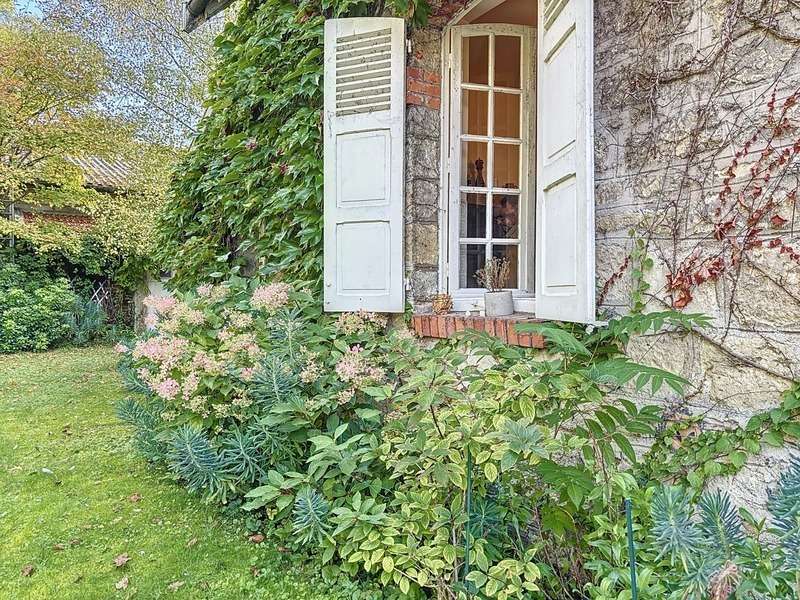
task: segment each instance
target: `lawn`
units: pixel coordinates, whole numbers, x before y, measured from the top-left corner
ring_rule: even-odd
[[[251,543],[241,522],[223,517],[219,509],[205,504],[149,466],[130,446],[128,429],[115,419],[114,405],[124,394],[114,370],[115,358],[111,348],[99,347],[84,349],[63,349],[43,354],[0,355],[0,589],[0,598],[28,599],[187,598],[222,599],[251,598],[320,600],[370,597],[346,584],[333,591],[315,574],[316,568],[304,566],[267,543]]]

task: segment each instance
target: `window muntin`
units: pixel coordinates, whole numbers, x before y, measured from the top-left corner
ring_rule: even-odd
[[[513,28],[521,33],[506,33],[507,27],[482,26],[465,32],[460,36],[460,67],[452,71],[458,79],[453,86],[456,95],[453,105],[461,111],[460,118],[453,118],[453,135],[458,151],[458,221],[455,228],[458,242],[458,289],[481,289],[474,274],[491,257],[506,257],[511,264],[511,272],[506,287],[512,289],[526,289],[525,259],[526,227],[522,220],[526,215],[525,205],[530,202],[524,159],[527,129],[523,112],[532,110],[525,86],[532,82],[525,75],[526,64],[524,34],[520,28]]]

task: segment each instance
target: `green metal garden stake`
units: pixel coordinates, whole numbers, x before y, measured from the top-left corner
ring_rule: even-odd
[[[467,521],[465,531],[465,544],[464,567],[464,580],[470,572],[470,534],[471,516],[472,494],[472,456],[468,447],[466,453],[467,462],[466,471],[466,491],[465,506],[467,517]]]
[[[635,548],[633,535],[632,514],[632,503],[630,499],[625,499],[625,507],[627,526],[628,549],[631,579],[632,600],[638,600],[638,591],[637,580],[636,561]]]

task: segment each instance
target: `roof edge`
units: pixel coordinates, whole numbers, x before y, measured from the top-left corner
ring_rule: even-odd
[[[185,20],[184,31],[190,33],[214,16],[219,13],[232,4],[236,0],[188,0],[184,7]]]

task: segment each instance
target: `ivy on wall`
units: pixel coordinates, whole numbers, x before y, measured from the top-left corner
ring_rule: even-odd
[[[323,223],[322,216],[323,160],[322,141],[323,26],[325,17],[360,16],[390,12],[423,23],[429,11],[427,3],[394,0],[387,5],[369,0],[325,0],[322,5],[312,2],[295,3],[287,0],[266,0],[245,6],[236,21],[228,24],[216,42],[220,62],[210,81],[206,116],[201,122],[200,131],[173,184],[171,198],[160,224],[158,245],[166,267],[175,273],[172,284],[179,289],[232,273],[260,270],[267,275],[279,272],[287,280],[319,281],[321,276]]]

